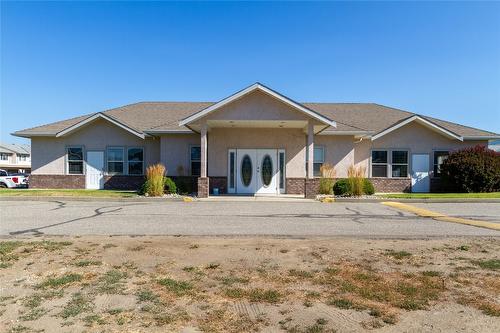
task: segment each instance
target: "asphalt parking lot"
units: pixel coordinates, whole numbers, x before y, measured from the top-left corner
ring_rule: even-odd
[[[500,231],[459,224],[437,221],[376,203],[365,203],[273,202],[169,202],[165,201],[145,202],[116,202],[103,200],[90,202],[57,200],[47,201],[0,201],[1,218],[0,229],[0,236],[67,235],[184,235],[199,236],[203,235],[309,237],[353,236],[381,238],[441,237],[446,236],[500,236]],[[448,203],[446,204],[414,204],[419,206],[452,215],[500,223],[500,203]]]

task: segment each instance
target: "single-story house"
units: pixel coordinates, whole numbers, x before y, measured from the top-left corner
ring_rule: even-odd
[[[349,166],[363,167],[378,192],[400,192],[404,191],[427,192],[435,189],[439,183],[439,166],[450,151],[470,146],[487,145],[489,140],[500,138],[498,134],[377,104],[367,103],[299,103],[261,84],[256,83],[218,102],[141,102],[15,132],[14,135],[31,139],[32,153],[32,173],[30,184],[32,188],[132,189],[143,183],[146,166],[156,163],[163,163],[173,179],[191,179],[201,198],[215,192],[233,194],[302,194],[309,198],[316,195],[319,185],[320,168],[325,163],[333,164],[337,178],[346,177]]]

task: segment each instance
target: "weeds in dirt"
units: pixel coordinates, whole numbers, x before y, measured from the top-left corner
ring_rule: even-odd
[[[185,295],[193,289],[193,285],[189,282],[185,281],[179,281],[169,278],[164,278],[157,281],[158,283],[159,284],[165,287],[171,292],[177,295],[177,296],[181,296]]]
[[[92,308],[92,302],[89,296],[84,295],[80,292],[72,295],[72,299],[67,303],[63,309],[59,314],[59,316],[65,319],[77,316],[82,313],[90,311]]]
[[[72,283],[81,281],[83,277],[82,278],[82,274],[68,273],[64,275],[59,277],[49,278],[44,281],[36,286],[36,288],[47,288],[45,287],[55,288],[62,287]]]
[[[136,296],[139,302],[152,302],[157,300],[159,296],[152,291],[148,289],[144,289],[139,291],[136,294]]]
[[[92,314],[83,318],[83,322],[84,321],[86,326],[91,326],[95,323],[99,325],[103,325],[107,323],[106,322],[100,315],[96,314]]]
[[[220,281],[221,281],[222,284],[226,286],[231,286],[235,284],[245,284],[249,283],[250,280],[247,278],[240,277],[234,276],[229,276],[227,277],[217,277],[216,279]]]
[[[99,279],[97,289],[98,292],[108,294],[118,294],[122,293],[124,286],[123,278],[124,280],[127,276],[127,273],[116,270],[111,270],[107,272]]]
[[[412,255],[411,253],[403,250],[403,251],[386,250],[385,255],[390,256],[394,258],[399,260],[411,257]]]
[[[311,272],[303,270],[302,270],[293,269],[289,270],[289,276],[305,279],[313,278],[314,274]]]
[[[74,265],[78,267],[96,266],[98,266],[102,265],[102,263],[101,261],[87,260],[80,260],[82,261],[75,262]]]
[[[272,289],[265,290],[258,288],[246,290],[239,288],[229,288],[231,289],[226,289],[224,293],[226,297],[233,298],[246,298],[252,302],[277,303],[278,303],[282,300],[283,296],[279,291]]]
[[[21,315],[19,317],[20,320],[25,321],[31,321],[36,320],[40,318],[46,314],[49,311],[43,308],[37,307],[31,309],[27,312],[25,312]]]
[[[500,259],[491,259],[489,260],[482,260],[472,261],[472,263],[482,268],[482,269],[493,270],[500,270]]]

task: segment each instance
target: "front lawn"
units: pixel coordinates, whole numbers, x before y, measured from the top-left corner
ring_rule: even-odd
[[[411,193],[389,194],[383,194],[377,195],[384,198],[405,199],[444,199],[467,198],[487,199],[494,198],[500,198],[500,192],[493,192],[489,193]]]
[[[123,198],[134,197],[138,194],[134,191],[101,190],[88,190],[80,189],[82,190],[50,189],[0,189],[0,196],[26,196],[33,197],[40,196],[63,197],[106,197]]]

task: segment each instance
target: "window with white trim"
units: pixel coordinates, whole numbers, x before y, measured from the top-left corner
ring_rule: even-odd
[[[143,148],[135,147],[133,148],[128,148],[127,153],[128,174],[131,175],[142,175],[144,167],[143,168],[144,162],[144,152]]]
[[[441,175],[441,166],[446,159],[447,159],[449,155],[449,151],[434,151],[434,160],[433,177],[440,177]]]
[[[27,162],[29,157],[29,155],[25,154],[17,154],[18,163],[19,162]]]
[[[402,150],[394,150],[392,151],[391,168],[391,176],[394,178],[404,178],[408,177],[408,151]]]
[[[279,189],[282,191],[286,190],[285,189],[285,181],[286,183],[285,176],[285,172],[286,174],[285,167],[286,169],[285,162],[285,151],[283,150],[279,150],[278,158],[279,172],[280,177],[279,178]]]
[[[324,162],[324,147],[322,146],[314,146],[313,161],[313,176],[316,177],[320,177],[321,175],[321,167],[323,166]]]
[[[9,154],[7,153],[0,153],[0,160],[3,161],[8,161],[9,159]]]
[[[200,176],[201,172],[201,150],[200,146],[191,146],[190,149],[190,163],[191,175],[194,176]]]
[[[372,154],[371,167],[372,168],[371,173],[372,177],[388,177],[388,171],[387,173],[388,165],[388,155],[386,150],[372,150]]]
[[[108,146],[106,156],[107,154],[107,170],[108,174],[123,174],[124,172],[124,148],[122,147],[109,147]]]
[[[67,153],[67,173],[70,174],[83,174],[84,170],[83,165],[84,158],[83,157],[83,147],[67,147],[66,151]]]

